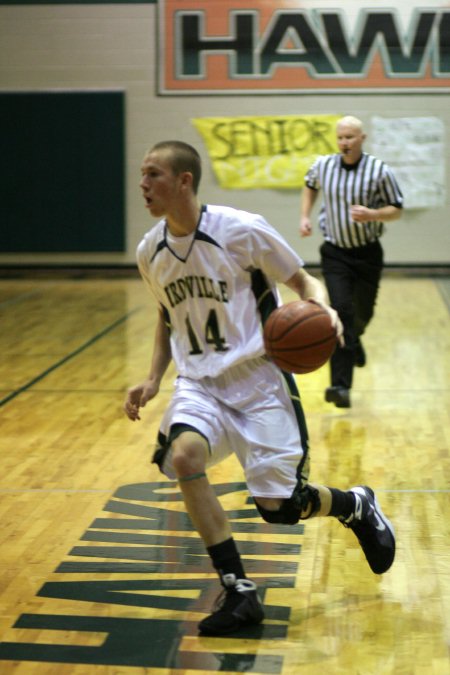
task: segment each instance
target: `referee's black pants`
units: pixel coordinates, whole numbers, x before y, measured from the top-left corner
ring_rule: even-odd
[[[343,325],[345,346],[337,347],[330,361],[331,375],[331,385],[350,389],[352,385],[355,354],[359,341],[373,315],[383,267],[383,250],[379,241],[364,246],[348,249],[338,247],[326,241],[320,247],[322,271],[332,307],[337,311]]]

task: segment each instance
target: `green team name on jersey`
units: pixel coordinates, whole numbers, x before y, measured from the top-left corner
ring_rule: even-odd
[[[189,275],[168,284],[164,289],[171,307],[174,307],[189,297],[194,298],[212,298],[219,302],[228,303],[228,296],[227,281],[215,280],[203,276]]]

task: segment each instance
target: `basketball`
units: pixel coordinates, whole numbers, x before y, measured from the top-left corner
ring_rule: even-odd
[[[275,364],[284,371],[299,374],[309,373],[318,369],[328,361],[335,349],[337,340],[336,331],[332,325],[330,316],[322,307],[311,302],[298,300],[282,305],[274,310],[269,316],[264,326],[263,334],[266,353]]]

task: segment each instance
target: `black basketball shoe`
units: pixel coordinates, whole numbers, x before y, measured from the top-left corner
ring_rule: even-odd
[[[247,579],[236,579],[235,574],[225,574],[222,578],[223,590],[216,601],[213,613],[199,623],[200,634],[217,636],[234,632],[245,626],[258,624],[264,619],[264,613],[261,601],[257,593],[257,587],[255,583]]]
[[[346,527],[351,529],[357,537],[367,560],[373,572],[377,574],[381,574],[387,571],[393,563],[395,555],[395,535],[393,526],[383,513],[375,497],[373,490],[366,486],[357,486],[348,490],[355,496],[355,510],[347,519],[339,519]]]

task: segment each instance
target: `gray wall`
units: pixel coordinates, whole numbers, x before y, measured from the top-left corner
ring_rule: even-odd
[[[319,90],[315,93],[283,95],[183,96],[158,96],[156,79],[157,65],[157,5],[0,5],[0,91],[82,90],[124,90],[126,99],[125,189],[126,211],[126,249],[124,253],[18,254],[0,253],[0,264],[36,263],[49,264],[129,264],[134,262],[135,249],[142,235],[153,224],[143,207],[139,189],[140,165],[145,150],[156,141],[176,137],[195,145],[203,155],[204,167],[201,197],[204,202],[227,204],[262,213],[287,239],[307,262],[316,263],[321,236],[316,231],[312,238],[300,240],[298,232],[300,193],[295,190],[224,190],[217,185],[204,143],[190,121],[192,117],[295,114],[354,114],[364,121],[368,135],[366,150],[371,151],[371,120],[374,115],[391,118],[432,116],[441,119],[445,128],[446,194],[445,205],[431,208],[405,210],[402,220],[388,224],[384,242],[387,264],[444,264],[450,261],[449,219],[450,167],[450,109],[448,93],[349,93],[327,94]],[[410,11],[410,3],[394,2],[389,5],[401,9]],[[24,184],[24,200],[28,194]],[[309,1],[317,7],[322,3]],[[348,2],[356,7],[362,3]]]

